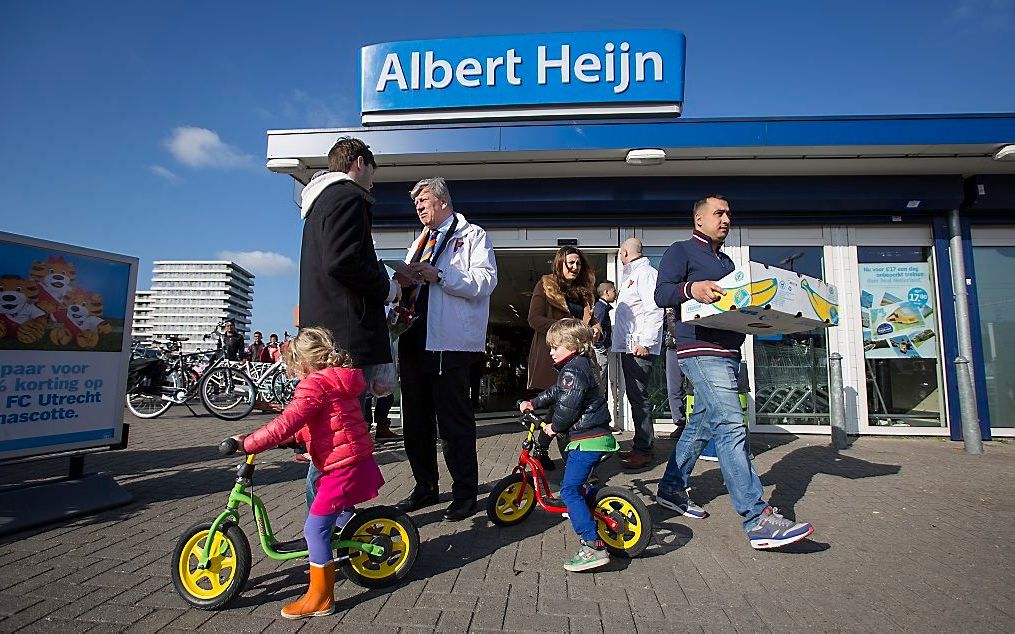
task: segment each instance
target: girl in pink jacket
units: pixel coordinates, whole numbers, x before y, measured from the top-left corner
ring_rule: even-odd
[[[375,498],[384,481],[373,455],[374,446],[358,399],[367,386],[362,371],[351,367],[351,358],[346,352],[335,349],[331,332],[324,328],[304,328],[285,348],[285,363],[290,375],[300,379],[291,402],[279,416],[263,427],[247,436],[236,436],[246,453],[256,453],[289,441],[293,438],[306,445],[312,461],[322,473],[304,528],[310,558],[310,588],[304,596],[281,609],[281,616],[290,619],[328,615],[334,612],[335,571],[329,539],[332,526],[343,526],[351,516],[350,507]]]

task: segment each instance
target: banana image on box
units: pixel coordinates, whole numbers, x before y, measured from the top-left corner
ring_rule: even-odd
[[[749,283],[736,288],[726,289],[726,295],[720,295],[712,305],[719,310],[726,311],[734,310],[748,306],[761,306],[770,303],[777,293],[779,288],[777,279],[771,278]]]
[[[717,282],[727,292],[708,305],[691,299],[681,305],[681,320],[700,326],[753,334],[788,334],[808,331],[821,327],[832,327],[839,323],[838,294],[835,287],[815,278],[755,262],[748,262],[746,266],[739,267]]]
[[[839,317],[837,304],[830,301],[813,289],[808,279],[805,278],[800,281],[800,286],[806,293],[812,307],[819,318],[831,325],[838,325]]]

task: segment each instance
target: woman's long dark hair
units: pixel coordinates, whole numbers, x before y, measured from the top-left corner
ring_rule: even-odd
[[[566,298],[588,304],[594,303],[595,293],[595,272],[591,267],[587,258],[581,250],[573,246],[563,246],[557,252],[553,261],[553,274]],[[579,255],[581,269],[576,279],[572,281],[567,280],[564,275],[565,262],[568,256],[574,254]]]

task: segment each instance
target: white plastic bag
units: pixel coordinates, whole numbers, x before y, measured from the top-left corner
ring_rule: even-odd
[[[369,386],[370,395],[377,397],[382,397],[391,395],[397,382],[397,371],[394,363],[386,363],[376,367]]]

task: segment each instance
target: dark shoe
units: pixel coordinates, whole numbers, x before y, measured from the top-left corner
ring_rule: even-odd
[[[537,447],[532,450],[531,455],[539,461],[545,472],[553,471],[557,468],[553,461],[549,456],[546,449],[539,447]]]
[[[638,452],[633,452],[629,457],[622,459],[621,464],[624,469],[642,469],[650,466],[654,456],[650,453]]]
[[[376,441],[381,442],[401,440],[402,436],[394,432],[390,428],[390,421],[381,421],[378,425],[374,436]]]
[[[443,516],[444,521],[458,521],[466,519],[474,514],[476,510],[477,503],[475,498],[470,498],[466,499],[457,499],[453,501],[446,510]]]
[[[436,490],[430,488],[422,487],[417,485],[413,490],[410,496],[395,505],[396,510],[405,513],[415,511],[438,503],[438,494]]]
[[[625,460],[631,457],[635,452],[632,450],[622,450],[617,452],[617,456],[622,460]]]

